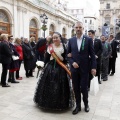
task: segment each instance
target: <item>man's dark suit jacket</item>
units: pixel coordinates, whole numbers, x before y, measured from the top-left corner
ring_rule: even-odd
[[[102,45],[102,43],[100,39],[95,39],[94,41],[94,45],[95,55],[99,56],[98,57],[97,59],[97,63],[98,65],[101,59],[101,55],[103,50]]]
[[[71,71],[72,72],[76,71],[76,69],[72,66],[73,62],[79,63],[78,64],[80,68],[80,73],[83,74],[88,74],[89,72],[89,68],[90,64],[89,55],[91,58],[91,69],[96,69],[96,61],[95,54],[94,50],[93,43],[92,39],[86,36],[83,36],[82,42],[81,45],[80,51],[79,53],[77,43],[77,39],[78,38],[74,37],[70,39],[69,40],[68,47],[68,51],[66,52],[71,53],[72,53],[72,57],[70,58],[69,59]],[[83,41],[84,43],[84,50],[83,47]]]
[[[6,43],[2,42],[0,44],[0,62],[3,64],[10,64],[12,59],[12,52],[10,48]]]
[[[111,43],[112,52],[111,55],[113,58],[117,58],[117,45],[120,43],[118,42],[114,39]]]

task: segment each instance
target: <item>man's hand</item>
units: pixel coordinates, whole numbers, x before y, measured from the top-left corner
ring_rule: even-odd
[[[79,66],[76,62],[72,62],[74,63],[72,64],[74,68],[79,68]]]
[[[68,57],[72,57],[72,54],[70,53],[66,56]]]
[[[91,72],[91,73],[94,77],[96,74],[96,69],[92,69]]]

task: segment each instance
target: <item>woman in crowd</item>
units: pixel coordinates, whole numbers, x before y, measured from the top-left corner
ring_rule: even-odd
[[[19,63],[19,68],[16,72],[16,79],[18,80],[22,80],[22,77],[20,77],[19,73],[21,65],[23,59],[23,55],[22,44],[21,45],[22,41],[22,40],[18,38],[16,38],[15,41],[14,45],[17,52],[18,52],[19,56],[19,61],[18,59]]]
[[[11,64],[10,62],[9,75],[8,82],[15,83],[19,83],[19,82],[15,80],[14,72],[17,70],[19,70],[19,61],[18,61],[19,59],[19,55],[15,48],[13,44],[13,39],[11,36],[8,41],[9,43],[9,45],[12,51],[13,55],[11,56],[13,56],[12,59]],[[18,59],[14,59],[13,57],[15,56],[16,57],[17,55]]]
[[[1,82],[2,87],[10,87],[10,85],[8,85],[6,81],[7,73],[9,68],[9,64],[11,63],[12,58],[12,54],[13,54],[11,49],[9,45],[8,39],[8,35],[1,35],[0,51],[0,54],[2,58],[1,60],[2,66]]]
[[[47,51],[45,55],[45,61],[44,59],[45,65],[45,66],[40,76],[36,90],[34,98],[35,103],[39,105],[38,106],[44,109],[59,110],[64,110],[68,108],[69,106],[69,84],[66,70],[62,67],[66,64],[65,57],[66,51],[65,47],[63,43],[61,43],[62,38],[60,34],[56,32],[53,35],[53,44],[49,45],[47,49]],[[58,58],[56,58],[61,60],[62,66],[59,63],[54,57],[56,57],[52,55],[53,50],[54,52]]]
[[[30,77],[34,77],[33,74],[33,70],[34,70],[36,66],[36,62],[35,55],[33,51],[33,49],[30,44],[27,38],[25,38],[24,41],[23,45],[22,43],[23,53],[24,62],[24,66],[26,73],[26,77],[29,78]]]
[[[35,48],[36,42],[35,41],[35,37],[31,37],[30,39],[30,43],[35,53]]]

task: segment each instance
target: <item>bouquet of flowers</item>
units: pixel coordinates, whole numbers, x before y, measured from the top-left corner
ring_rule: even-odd
[[[36,63],[37,69],[38,67],[37,77],[38,79],[39,72],[44,66],[44,62],[42,61],[37,61]]]

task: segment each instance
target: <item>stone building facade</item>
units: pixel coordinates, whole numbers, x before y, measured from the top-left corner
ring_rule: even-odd
[[[68,12],[73,16],[75,17],[84,24],[84,34],[86,34],[87,35],[89,30],[91,29],[95,31],[96,31],[96,36],[99,36],[99,32],[98,28],[99,24],[99,18],[94,14],[95,12],[93,9],[91,4],[87,1],[86,2],[85,6],[80,8],[81,7],[75,7],[77,8],[72,7],[68,8]]]
[[[120,0],[100,0],[100,22],[99,27],[99,31],[102,35],[102,28],[106,22],[107,26],[108,24],[109,32],[108,30],[109,34],[119,35],[118,34],[120,30],[119,23],[120,25]]]
[[[40,15],[44,13],[47,15],[48,19],[48,21],[46,25],[47,26],[46,35],[52,34],[56,31],[61,33],[65,38],[70,38],[72,34],[73,29],[72,27],[75,22],[78,21],[77,19],[70,15],[66,12],[57,8],[58,7],[53,7],[49,5],[45,2],[40,0],[0,0],[0,32],[9,34],[14,36],[15,37],[22,37],[29,38],[33,35],[36,39],[37,41],[38,37],[43,37],[43,30],[41,29],[42,25],[42,23],[40,19]]]
[[[89,30],[94,30],[95,32],[96,37],[99,37],[100,36],[98,28],[99,23],[99,19],[97,17],[90,15],[92,16],[84,16],[84,26],[85,34],[87,35]]]

